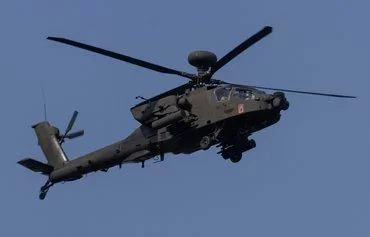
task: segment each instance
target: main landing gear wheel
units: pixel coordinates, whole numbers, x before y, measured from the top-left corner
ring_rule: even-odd
[[[241,159],[242,158],[242,154],[240,153],[235,153],[230,156],[230,161],[234,163],[238,163]]]
[[[208,136],[204,136],[200,141],[200,147],[204,150],[206,150],[210,148],[211,144],[211,138]]]

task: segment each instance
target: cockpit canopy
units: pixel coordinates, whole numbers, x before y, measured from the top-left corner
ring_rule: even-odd
[[[245,87],[238,87],[226,86],[225,86],[217,88],[214,92],[216,97],[218,101],[227,101],[231,99],[255,100],[256,98],[256,93],[257,91],[251,88]]]
[[[232,89],[232,87],[220,87],[216,89],[215,89],[214,93],[218,101],[225,101],[229,100],[231,91]]]

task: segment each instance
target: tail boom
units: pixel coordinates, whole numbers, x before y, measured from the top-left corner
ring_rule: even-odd
[[[48,176],[48,180],[41,188],[39,198],[44,199],[50,187],[57,183],[72,181],[82,178],[87,173],[99,171],[106,171],[110,168],[119,164],[119,168],[124,163],[134,163],[143,162],[157,154],[157,146],[145,137],[142,131],[141,127],[135,130],[131,135],[124,139],[94,151],[76,158],[69,161],[60,144],[62,140],[58,129],[50,124],[48,121],[43,121],[32,126],[37,136],[39,145],[47,160],[47,165],[41,162],[30,158],[25,158],[17,163],[32,171],[41,173]]]

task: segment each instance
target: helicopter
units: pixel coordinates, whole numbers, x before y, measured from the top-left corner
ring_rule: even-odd
[[[141,125],[124,139],[74,159],[70,160],[62,148],[62,144],[68,139],[72,139],[84,135],[84,131],[71,132],[79,112],[75,110],[63,135],[59,129],[46,120],[32,126],[36,134],[38,142],[47,161],[47,164],[31,158],[20,159],[19,164],[33,171],[47,176],[47,180],[40,190],[39,197],[42,201],[53,184],[78,180],[88,173],[101,171],[106,172],[115,165],[121,168],[123,164],[138,163],[144,168],[144,162],[152,158],[163,162],[165,154],[191,154],[200,150],[207,150],[214,145],[219,149],[218,153],[224,159],[236,163],[240,161],[244,153],[256,147],[256,142],[250,138],[252,134],[275,124],[280,120],[281,112],[289,109],[289,103],[284,92],[296,93],[343,98],[357,98],[352,96],[292,90],[235,84],[212,78],[215,73],[244,51],[268,35],[272,32],[272,26],[266,26],[244,41],[220,59],[212,52],[199,50],[192,52],[188,55],[188,62],[198,70],[196,74],[189,73],[165,67],[149,62],[65,38],[53,37],[47,37],[48,40],[54,41],[87,50],[161,73],[176,75],[188,79],[188,82],[148,99],[138,96],[143,100],[130,109],[133,118]],[[275,91],[272,95],[261,90]]]

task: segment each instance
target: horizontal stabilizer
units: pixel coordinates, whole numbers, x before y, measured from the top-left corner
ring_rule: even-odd
[[[43,163],[39,161],[30,158],[26,158],[16,162],[19,164],[35,172],[40,172],[45,175],[46,175],[50,174],[53,170],[53,167],[49,165]]]

